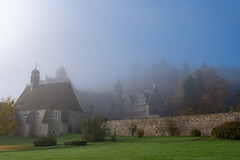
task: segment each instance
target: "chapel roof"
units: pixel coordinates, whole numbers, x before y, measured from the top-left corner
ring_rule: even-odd
[[[38,87],[31,91],[29,86],[27,86],[21,95],[16,102],[16,106],[18,110],[25,110],[46,109],[52,109],[71,110],[83,112],[79,104],[71,84],[70,82],[60,82],[58,83],[52,83],[39,85]]]

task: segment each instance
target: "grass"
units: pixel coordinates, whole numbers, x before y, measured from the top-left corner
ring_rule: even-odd
[[[9,145],[16,145],[27,146],[32,145],[34,144],[32,142],[37,139],[35,138],[29,138],[19,137],[15,136],[17,137],[4,136],[0,136],[0,146]]]
[[[12,152],[0,152],[0,159],[7,160],[33,160],[40,160],[44,159],[51,160],[57,159],[58,160],[63,160],[67,159],[76,160],[80,159],[83,160],[89,160],[93,159],[102,160],[126,160],[124,159],[133,160],[204,160],[235,160],[239,159],[240,155],[240,145],[239,141],[231,141],[225,140],[219,141],[206,138],[202,141],[195,141],[198,139],[194,137],[146,137],[142,138],[130,137],[117,137],[117,142],[111,142],[109,136],[105,142],[94,143],[90,143],[86,146],[72,147],[64,147],[64,141],[78,140],[80,137],[76,134],[68,134],[70,135],[61,136],[57,137],[58,141],[58,147],[48,148],[43,147],[39,150],[38,146],[35,150]],[[31,138],[11,137],[0,137],[0,145],[4,144],[7,145],[16,145],[33,146]]]

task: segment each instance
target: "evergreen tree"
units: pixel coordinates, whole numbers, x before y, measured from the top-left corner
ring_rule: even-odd
[[[189,111],[190,109],[193,110],[195,104],[193,96],[194,92],[195,84],[195,80],[192,75],[189,75],[186,79],[183,85],[184,94],[183,101],[183,111],[184,113],[187,109]],[[185,113],[188,114],[192,114],[190,113]]]
[[[190,72],[190,68],[186,60],[183,65],[182,72],[183,75],[185,75],[189,73]]]

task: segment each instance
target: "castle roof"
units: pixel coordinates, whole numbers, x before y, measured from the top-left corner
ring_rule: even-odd
[[[70,82],[60,82],[58,83],[43,84],[38,86],[38,87],[31,91],[29,86],[27,86],[19,98],[16,102],[17,109],[20,110],[34,110],[39,109],[37,110],[44,109],[52,109],[71,110],[78,111],[82,112],[82,110],[74,92],[72,86]]]
[[[158,99],[160,96],[155,86],[155,84],[152,90],[146,90],[141,92],[135,93],[124,95],[124,98],[127,98],[130,102],[131,105],[138,104],[144,104],[142,103],[148,104],[150,102],[154,95],[157,96],[155,95],[159,96]]]

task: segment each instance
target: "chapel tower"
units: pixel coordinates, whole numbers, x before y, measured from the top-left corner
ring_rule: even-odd
[[[35,69],[31,72],[31,76],[30,89],[31,91],[38,87],[39,86],[40,76],[39,77],[40,73],[37,69],[37,67],[35,67]]]

